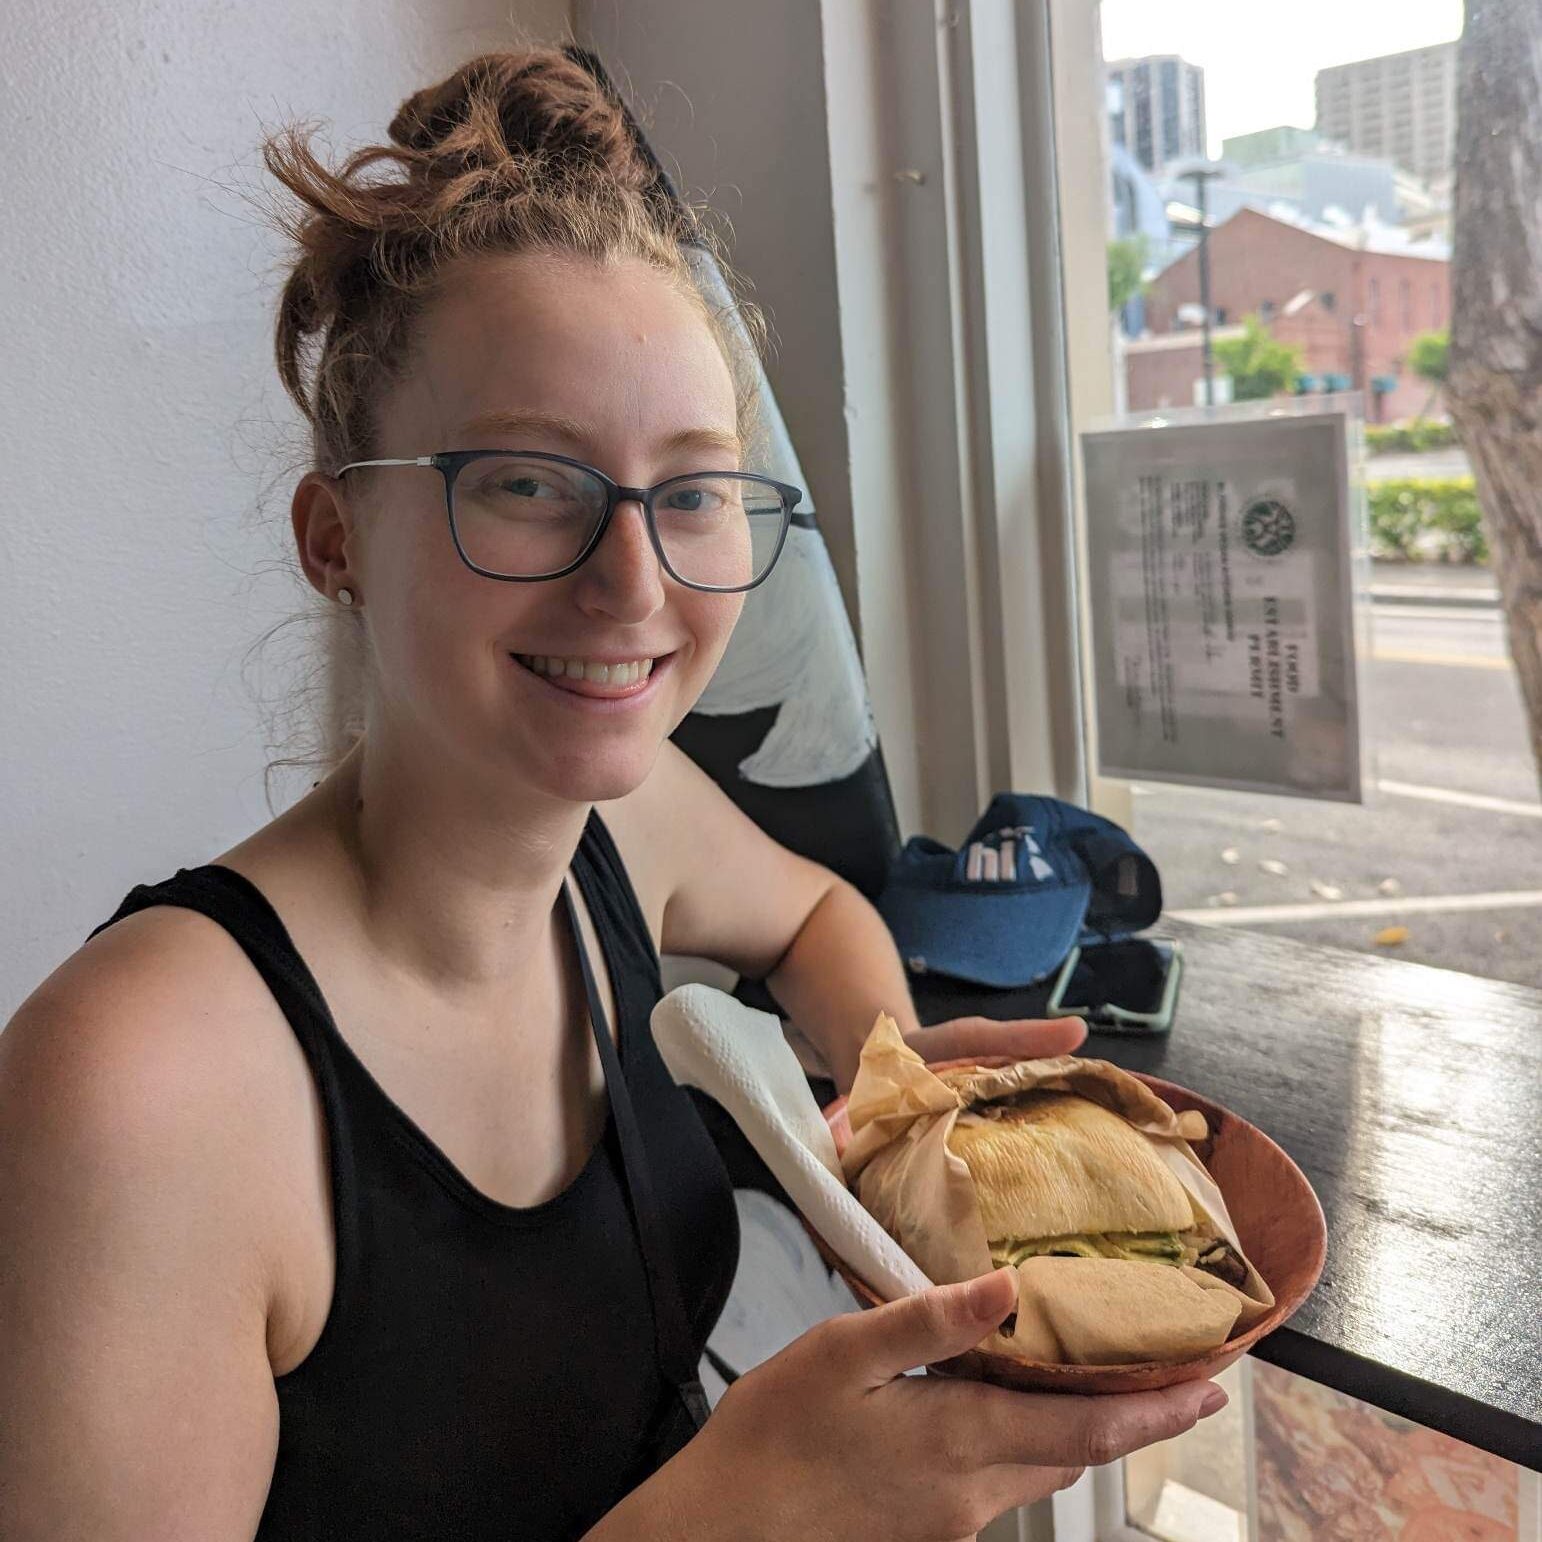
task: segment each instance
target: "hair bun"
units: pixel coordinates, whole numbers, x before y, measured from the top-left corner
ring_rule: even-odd
[[[406,149],[448,161],[457,169],[490,165],[527,155],[570,169],[596,168],[624,186],[647,192],[654,180],[654,169],[636,147],[620,107],[608,97],[588,71],[556,50],[490,53],[470,60],[442,82],[414,93],[401,106],[387,129],[391,139]]]

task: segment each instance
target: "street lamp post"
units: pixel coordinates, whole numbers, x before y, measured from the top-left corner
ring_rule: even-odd
[[[1198,269],[1202,315],[1202,351],[1205,403],[1208,408],[1214,406],[1214,366],[1212,344],[1211,280],[1208,241],[1209,234],[1207,188],[1209,181],[1225,174],[1222,167],[1200,165],[1183,172],[1182,177],[1195,181],[1199,219]]]
[[[1212,327],[1210,269],[1208,242],[1207,177],[1200,171],[1193,174],[1196,183],[1197,199],[1200,216],[1200,232],[1198,262],[1201,306],[1203,311],[1202,328],[1202,353],[1205,388],[1205,405],[1211,408],[1214,404],[1214,368],[1212,344]]]

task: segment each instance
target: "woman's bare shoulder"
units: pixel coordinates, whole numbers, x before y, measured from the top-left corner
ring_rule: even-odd
[[[284,1231],[281,1115],[268,1066],[278,1040],[259,1027],[260,1004],[232,939],[194,912],[157,907],[120,920],[69,956],[22,1005],[0,1037],[0,1251],[13,1266],[0,1272],[0,1425],[12,1414],[18,1438],[0,1453],[0,1490],[13,1492],[15,1511],[0,1502],[0,1532],[19,1510],[59,1522],[35,1533],[108,1535],[108,1527],[83,1517],[119,1516],[111,1536],[170,1534],[173,1513],[204,1535],[250,1535],[272,1472],[277,1426],[271,1360]]]
[[[281,1108],[291,1092],[284,1069],[288,1047],[272,1025],[276,1004],[236,941],[214,921],[182,907],[156,906],[122,918],[71,953],[24,1001],[0,1037],[0,1116],[9,1140],[147,1141],[152,1145],[232,1132]],[[209,1161],[236,1160],[241,1147],[236,1139],[220,1139],[206,1150]]]
[[[63,1056],[126,1050],[137,1043],[175,1053],[182,1041],[234,1036],[230,1014],[257,1009],[265,990],[242,949],[225,929],[200,913],[178,906],[161,904],[130,914],[94,936],[66,958],[24,1001],[0,1041],[12,1043],[13,1032],[26,1042],[59,1040],[53,1047]]]

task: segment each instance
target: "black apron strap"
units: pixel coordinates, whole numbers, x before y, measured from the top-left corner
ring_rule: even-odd
[[[700,1430],[710,1412],[701,1380],[684,1305],[651,1181],[642,1136],[591,965],[568,882],[564,880],[562,896],[580,963],[592,1026],[623,1161],[623,1166],[650,1294],[658,1359],[664,1375],[678,1396],[693,1429]]]

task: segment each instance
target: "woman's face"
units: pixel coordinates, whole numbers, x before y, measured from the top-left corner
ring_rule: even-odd
[[[373,708],[386,715],[392,737],[564,801],[606,801],[630,792],[648,775],[663,742],[694,704],[716,668],[741,609],[744,596],[691,591],[662,572],[637,502],[620,504],[600,545],[575,573],[534,583],[500,582],[475,573],[457,556],[445,516],[442,475],[434,468],[400,468],[368,473],[347,491],[359,521],[347,547],[375,657]],[[468,261],[454,274],[422,319],[408,371],[382,402],[377,456],[410,457],[457,449],[538,450],[574,456],[628,486],[647,486],[681,473],[739,467],[734,383],[719,347],[698,309],[666,279],[636,260],[605,266],[577,259],[529,256]],[[653,663],[642,688],[603,700],[565,689],[521,659]]]

